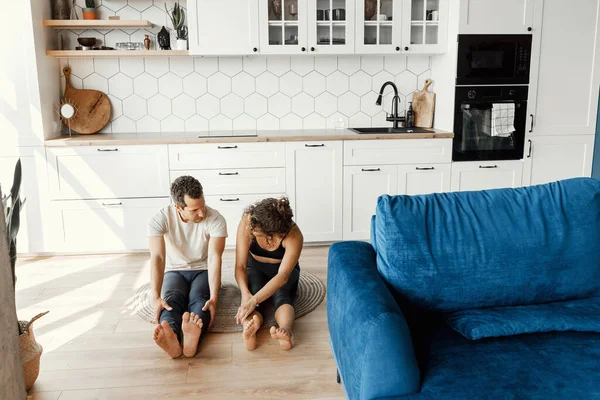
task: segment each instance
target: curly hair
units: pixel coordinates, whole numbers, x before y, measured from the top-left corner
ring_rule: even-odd
[[[293,227],[293,212],[289,200],[286,196],[279,199],[271,198],[267,198],[247,207],[244,213],[249,215],[249,228],[251,232],[257,229],[266,235],[267,239],[277,234],[285,235],[290,232]]]
[[[181,208],[185,208],[186,205],[184,199],[185,195],[187,195],[193,199],[200,199],[203,195],[203,188],[199,181],[195,178],[191,176],[179,176],[171,185],[171,196],[175,204],[179,205]]]

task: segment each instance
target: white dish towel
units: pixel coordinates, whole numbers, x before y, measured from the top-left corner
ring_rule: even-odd
[[[515,117],[515,103],[493,103],[492,108],[492,123],[491,136],[502,137],[510,137],[515,131],[514,123]]]

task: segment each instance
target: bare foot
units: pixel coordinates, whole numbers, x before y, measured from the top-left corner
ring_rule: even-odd
[[[194,357],[197,351],[203,323],[199,316],[193,313],[185,312],[182,318],[183,344],[183,355],[186,357]]]
[[[283,328],[277,328],[273,326],[270,330],[271,338],[279,340],[280,347],[284,350],[288,350],[292,348],[292,335],[291,331]]]
[[[257,346],[256,339],[256,333],[260,326],[259,325],[260,321],[258,316],[254,315],[251,319],[247,319],[244,324],[243,331],[243,335],[244,341],[246,348],[250,351],[254,350]]]
[[[161,324],[157,325],[154,332],[154,340],[158,346],[164,350],[171,358],[176,358],[182,355],[182,349],[179,343],[176,335],[170,326],[167,321],[162,321]]]

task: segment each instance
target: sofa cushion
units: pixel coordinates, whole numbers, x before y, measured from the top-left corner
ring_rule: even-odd
[[[490,337],[508,336],[528,333],[558,331],[569,331],[600,332],[600,297],[585,299],[534,305],[499,307],[483,309],[476,309],[460,311],[447,315],[444,319],[448,325],[468,339],[475,340]]]
[[[378,201],[375,223],[374,246],[377,252],[378,270],[390,287],[413,304],[432,311],[449,312],[474,308],[534,304],[600,296],[600,182],[590,178],[577,178],[539,186],[472,192],[462,192],[414,196],[381,196]]]
[[[420,393],[404,397],[403,399],[419,400],[448,399],[480,399],[484,400],[509,399],[600,399],[600,334],[584,332],[555,332],[484,339],[477,341],[470,341],[448,327],[443,325],[434,331],[425,349],[421,366],[422,382]]]

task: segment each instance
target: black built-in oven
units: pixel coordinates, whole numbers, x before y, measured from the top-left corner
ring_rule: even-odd
[[[528,86],[467,86],[456,88],[454,132],[455,136],[453,140],[453,161],[508,160],[517,160],[523,157],[526,126]]]
[[[458,35],[458,59],[456,85],[503,84],[513,85],[524,84],[529,84],[532,34],[524,35]]]

